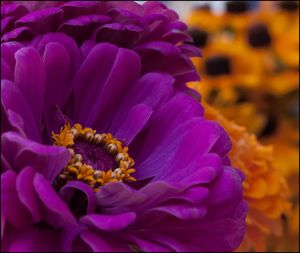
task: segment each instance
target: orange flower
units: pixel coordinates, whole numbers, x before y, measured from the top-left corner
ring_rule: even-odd
[[[253,250],[262,251],[266,250],[266,239],[268,235],[273,234],[279,237],[282,233],[282,224],[281,215],[286,213],[291,209],[291,204],[288,200],[288,188],[285,179],[275,165],[273,158],[273,151],[271,146],[264,146],[258,142],[255,136],[247,133],[246,129],[228,120],[224,117],[216,110],[206,104],[205,107],[205,117],[211,120],[216,120],[219,124],[223,126],[230,136],[232,143],[232,149],[230,155],[232,166],[241,169],[246,176],[243,186],[244,188],[244,196],[249,206],[249,212],[247,218],[247,231],[243,242],[237,251]]]

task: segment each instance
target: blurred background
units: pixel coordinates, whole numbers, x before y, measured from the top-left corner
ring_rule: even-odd
[[[204,101],[218,110],[229,119],[245,127],[251,133],[255,134],[261,143],[273,146],[275,164],[287,180],[289,188],[289,198],[292,203],[291,211],[280,216],[284,228],[275,236],[271,228],[272,224],[259,227],[267,239],[260,246],[258,242],[253,242],[246,250],[257,251],[263,249],[268,252],[272,251],[283,252],[299,252],[299,1],[161,1],[166,5],[177,12],[180,16],[181,20],[187,22],[189,34],[194,38],[194,44],[202,50],[203,58],[192,60],[198,70],[202,80],[188,85],[200,92]],[[251,239],[260,241],[259,235],[256,239]],[[261,209],[265,203],[261,203]]]

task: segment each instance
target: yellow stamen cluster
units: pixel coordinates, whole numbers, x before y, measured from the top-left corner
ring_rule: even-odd
[[[85,182],[97,192],[100,186],[102,186],[110,182],[127,181],[136,181],[136,179],[130,175],[135,172],[134,165],[134,160],[129,155],[127,146],[123,147],[122,142],[113,137],[113,135],[109,133],[100,134],[90,128],[83,127],[79,124],[75,124],[72,128],[68,123],[60,129],[60,133],[56,134],[52,131],[52,137],[54,145],[66,147],[70,150],[71,158],[67,166],[63,170],[59,176],[59,178],[67,181],[72,180],[79,180]],[[74,149],[74,145],[77,139],[85,140],[90,143],[99,145],[110,154],[114,156],[117,168],[105,171],[95,170],[92,166],[82,162],[82,156],[79,154],[75,154]]]

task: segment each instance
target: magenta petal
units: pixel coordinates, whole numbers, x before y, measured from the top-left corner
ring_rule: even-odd
[[[88,230],[83,230],[80,235],[83,241],[87,243],[87,245],[89,245],[94,252],[115,252],[114,248],[112,245],[108,244],[106,240],[103,239],[99,236],[92,232]]]
[[[125,119],[128,112],[131,108],[137,104],[144,104],[149,106],[154,110],[156,110],[172,96],[173,92],[173,88],[174,78],[168,74],[162,73],[155,72],[151,73],[148,73],[140,77],[136,83],[131,87],[126,96],[123,100],[113,122],[111,129],[112,133],[116,132],[119,127]]]
[[[71,64],[70,59],[68,52],[63,45],[56,42],[49,42],[45,47],[43,58],[43,63],[45,67],[46,73],[46,92],[47,96],[45,98],[45,110],[47,111],[53,106],[57,104],[60,107],[62,107],[63,103],[66,98],[67,94],[68,81],[70,73]]]
[[[1,79],[13,80],[13,75],[11,69],[10,70],[9,66],[1,56]]]
[[[52,231],[47,231],[40,229],[28,229],[22,233],[18,233],[17,236],[15,236],[14,240],[10,245],[8,249],[9,252],[55,252],[59,251],[58,243],[59,241],[59,236],[56,232]]]
[[[38,33],[42,32],[43,33],[49,32],[55,30],[58,26],[61,21],[62,21],[62,17],[63,11],[59,8],[47,8],[42,10],[31,12],[23,17],[16,21],[16,25],[17,27],[22,26],[26,26],[30,28]]]
[[[32,219],[30,214],[23,205],[20,201],[17,193],[16,186],[16,178],[17,176],[15,172],[11,171],[8,171],[1,174],[1,213],[8,222],[16,227],[21,228],[21,227],[30,226],[32,223]]]
[[[34,178],[33,184],[37,194],[42,202],[46,208],[46,220],[51,224],[55,226],[68,226],[76,224],[76,220],[72,214],[67,206],[55,191],[48,181],[44,178],[41,174],[37,173]]]
[[[168,174],[172,173],[171,177],[176,177],[177,170],[182,176],[190,173],[185,168],[189,166],[190,162],[196,162],[197,158],[202,156],[209,152],[218,139],[220,133],[218,125],[206,121],[202,121],[194,125],[183,138],[181,142],[178,145],[177,150],[174,154],[173,159],[170,160],[169,164],[165,164],[165,166],[159,178],[166,178]],[[198,166],[202,166],[200,162]],[[181,160],[176,158],[181,157]],[[174,172],[174,167],[176,169]]]
[[[124,229],[134,222],[136,218],[136,214],[132,212],[127,212],[129,213],[113,214],[106,215],[102,214],[90,214],[85,216],[80,219],[81,222],[93,227],[97,229],[108,231],[118,231]]]
[[[183,200],[192,204],[198,204],[198,205],[207,200],[207,199],[209,195],[209,191],[206,187],[200,186],[194,186],[177,195],[167,199],[168,200]]]
[[[32,46],[37,48],[41,55],[44,55],[44,52],[48,43],[54,42],[59,44],[65,47],[65,48],[68,52],[70,60],[71,67],[71,71],[69,72],[73,75],[76,73],[78,68],[81,63],[81,55],[78,47],[75,41],[70,37],[65,34],[57,32],[55,33],[48,33],[42,36],[37,36],[32,42]],[[70,93],[70,89],[69,92],[67,93]]]
[[[175,96],[164,105],[153,115],[153,120],[149,134],[150,137],[146,140],[146,145],[142,148],[141,155],[143,152],[146,156],[150,152],[146,149],[149,149],[153,151],[161,145],[163,140],[169,141],[167,137],[171,133],[182,124],[195,117],[201,117],[203,114],[203,109],[198,102],[194,100],[190,97],[184,94],[179,94]],[[157,138],[152,138],[153,135]],[[140,157],[144,160],[144,158]]]
[[[131,24],[111,23],[112,24],[107,24],[102,26],[95,31],[95,37],[96,41],[103,42],[105,41],[110,43],[115,44],[121,47],[131,47],[139,42],[143,36],[144,32],[143,28],[139,26]]]
[[[116,137],[117,138],[124,141],[125,145],[129,145],[131,142],[140,131],[144,128],[150,117],[153,112],[153,110],[148,106],[144,104],[139,104],[135,106],[130,110],[129,111],[127,117],[124,121],[115,135]]]
[[[5,61],[8,64],[9,68],[12,72],[12,74],[14,73],[15,69],[15,62],[16,62],[15,58],[15,54],[19,49],[23,47],[24,46],[20,43],[15,41],[11,41],[13,42],[9,42],[1,43],[1,56]]]
[[[77,104],[76,105],[75,112],[77,113],[76,117],[76,121],[82,122],[86,122],[88,118],[88,114],[85,112],[93,110],[92,109],[97,97],[100,97],[103,88],[111,70],[115,59],[117,54],[118,48],[112,45],[106,43],[95,45],[95,47],[89,51],[89,53],[83,62],[76,76],[75,81],[75,96]],[[99,66],[104,62],[106,63],[99,70]],[[87,83],[89,88],[87,90]]]
[[[60,194],[64,199],[68,201],[73,195],[75,190],[77,190],[81,191],[86,195],[88,203],[87,206],[87,211],[86,209],[87,214],[94,213],[96,208],[96,197],[94,191],[86,184],[80,181],[70,181],[60,190]]]
[[[137,234],[137,236],[132,235],[128,235],[129,238],[136,244],[137,244],[139,250],[146,252],[169,252],[172,250],[164,245],[163,245],[158,242],[154,242],[150,240],[147,240],[147,238],[140,238]]]
[[[19,87],[27,101],[32,111],[35,118],[36,124],[40,125],[42,117],[43,108],[45,93],[45,70],[43,65],[42,60],[37,50],[31,47],[26,47],[17,51],[15,55],[16,59],[15,78],[15,84]]]
[[[107,23],[112,20],[109,16],[101,15],[87,15],[85,16],[80,16],[73,19],[69,20],[61,25],[58,30],[59,31],[69,35],[78,41],[80,44],[88,38],[92,36],[91,35],[94,29],[102,24]]]
[[[6,33],[2,36],[1,35],[1,40],[4,42],[16,40],[22,41],[31,40],[33,37],[33,32],[30,28],[26,27],[18,27],[11,31]]]
[[[39,222],[42,218],[42,216],[39,209],[39,202],[38,197],[33,186],[33,180],[35,173],[36,173],[32,167],[25,167],[20,173],[17,179],[16,183],[16,187],[19,198],[22,203],[30,212],[35,223]]]
[[[2,17],[11,16],[15,16],[19,17],[23,16],[28,13],[28,11],[26,7],[20,4],[10,3],[12,4],[1,5],[1,15]]]
[[[97,201],[98,205],[102,207],[106,211],[111,213],[115,213],[115,212],[119,213],[120,211],[125,212],[131,209],[131,207],[137,207],[145,201],[145,195],[139,191],[136,190],[120,182],[112,183],[106,185],[102,187],[100,191],[96,193]]]
[[[228,207],[232,207],[236,206],[234,204],[241,201],[242,197],[242,180],[240,176],[237,171],[229,167],[225,166],[223,172],[218,179],[215,184],[211,186],[210,191],[210,195],[209,199],[210,205],[222,205],[222,204],[227,207],[224,210]]]
[[[92,116],[86,124],[96,127],[101,121],[102,118],[105,118],[106,128],[107,128],[114,118],[114,116],[120,105],[119,102],[131,86],[133,82],[137,79],[140,73],[140,65],[141,65],[139,56],[133,51],[127,49],[119,48],[114,60],[114,64],[107,78],[100,96],[96,101],[95,105],[90,113]],[[108,107],[111,110],[107,110]]]
[[[66,227],[63,231],[61,237],[61,251],[65,252],[69,252],[76,251],[76,253],[78,249],[75,246],[75,250],[73,247],[74,244],[79,242],[81,240],[79,236],[82,230],[86,229],[84,225],[83,224],[79,224],[75,226]],[[82,252],[86,252],[88,250],[82,250]]]
[[[22,117],[22,123],[23,121],[22,127],[28,137],[36,141],[40,141],[39,131],[34,119],[34,117],[25,98],[19,89],[15,84],[11,82],[6,80],[1,80],[1,102],[5,110],[7,113],[10,109]],[[13,122],[9,122],[14,126]],[[8,117],[9,121],[11,119]]]
[[[15,170],[19,171],[26,166],[31,166],[37,171],[41,172],[51,183],[59,173],[65,166],[68,162],[70,158],[70,153],[66,148],[44,145],[38,143],[24,138],[18,134],[13,132],[7,132],[1,135],[1,143],[3,155],[14,169]]]
[[[185,203],[181,204],[171,204],[163,206],[159,206],[148,210],[144,213],[147,214],[158,212],[158,216],[160,212],[161,213],[166,213],[168,214],[184,220],[187,219],[197,219],[201,218],[206,215],[207,211],[207,207],[205,206],[206,205],[198,207],[200,206],[189,205]]]
[[[11,166],[8,162],[7,160],[1,152],[1,173],[6,171],[9,170],[13,170]]]

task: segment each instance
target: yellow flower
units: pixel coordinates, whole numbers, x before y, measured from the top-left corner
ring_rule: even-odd
[[[244,196],[249,206],[249,210],[247,218],[247,228],[245,238],[238,251],[241,251],[254,249],[258,251],[262,251],[266,249],[266,239],[268,235],[273,234],[279,237],[282,233],[282,224],[281,215],[286,213],[291,209],[291,204],[288,200],[288,188],[285,179],[275,165],[273,157],[273,150],[271,146],[265,146],[259,143],[254,135],[247,133],[246,129],[228,120],[224,117],[216,110],[205,103],[205,117],[211,120],[217,121],[228,133],[232,142],[232,149],[229,155],[231,160],[232,166],[241,169],[244,173],[246,177],[243,184],[244,192]]]

